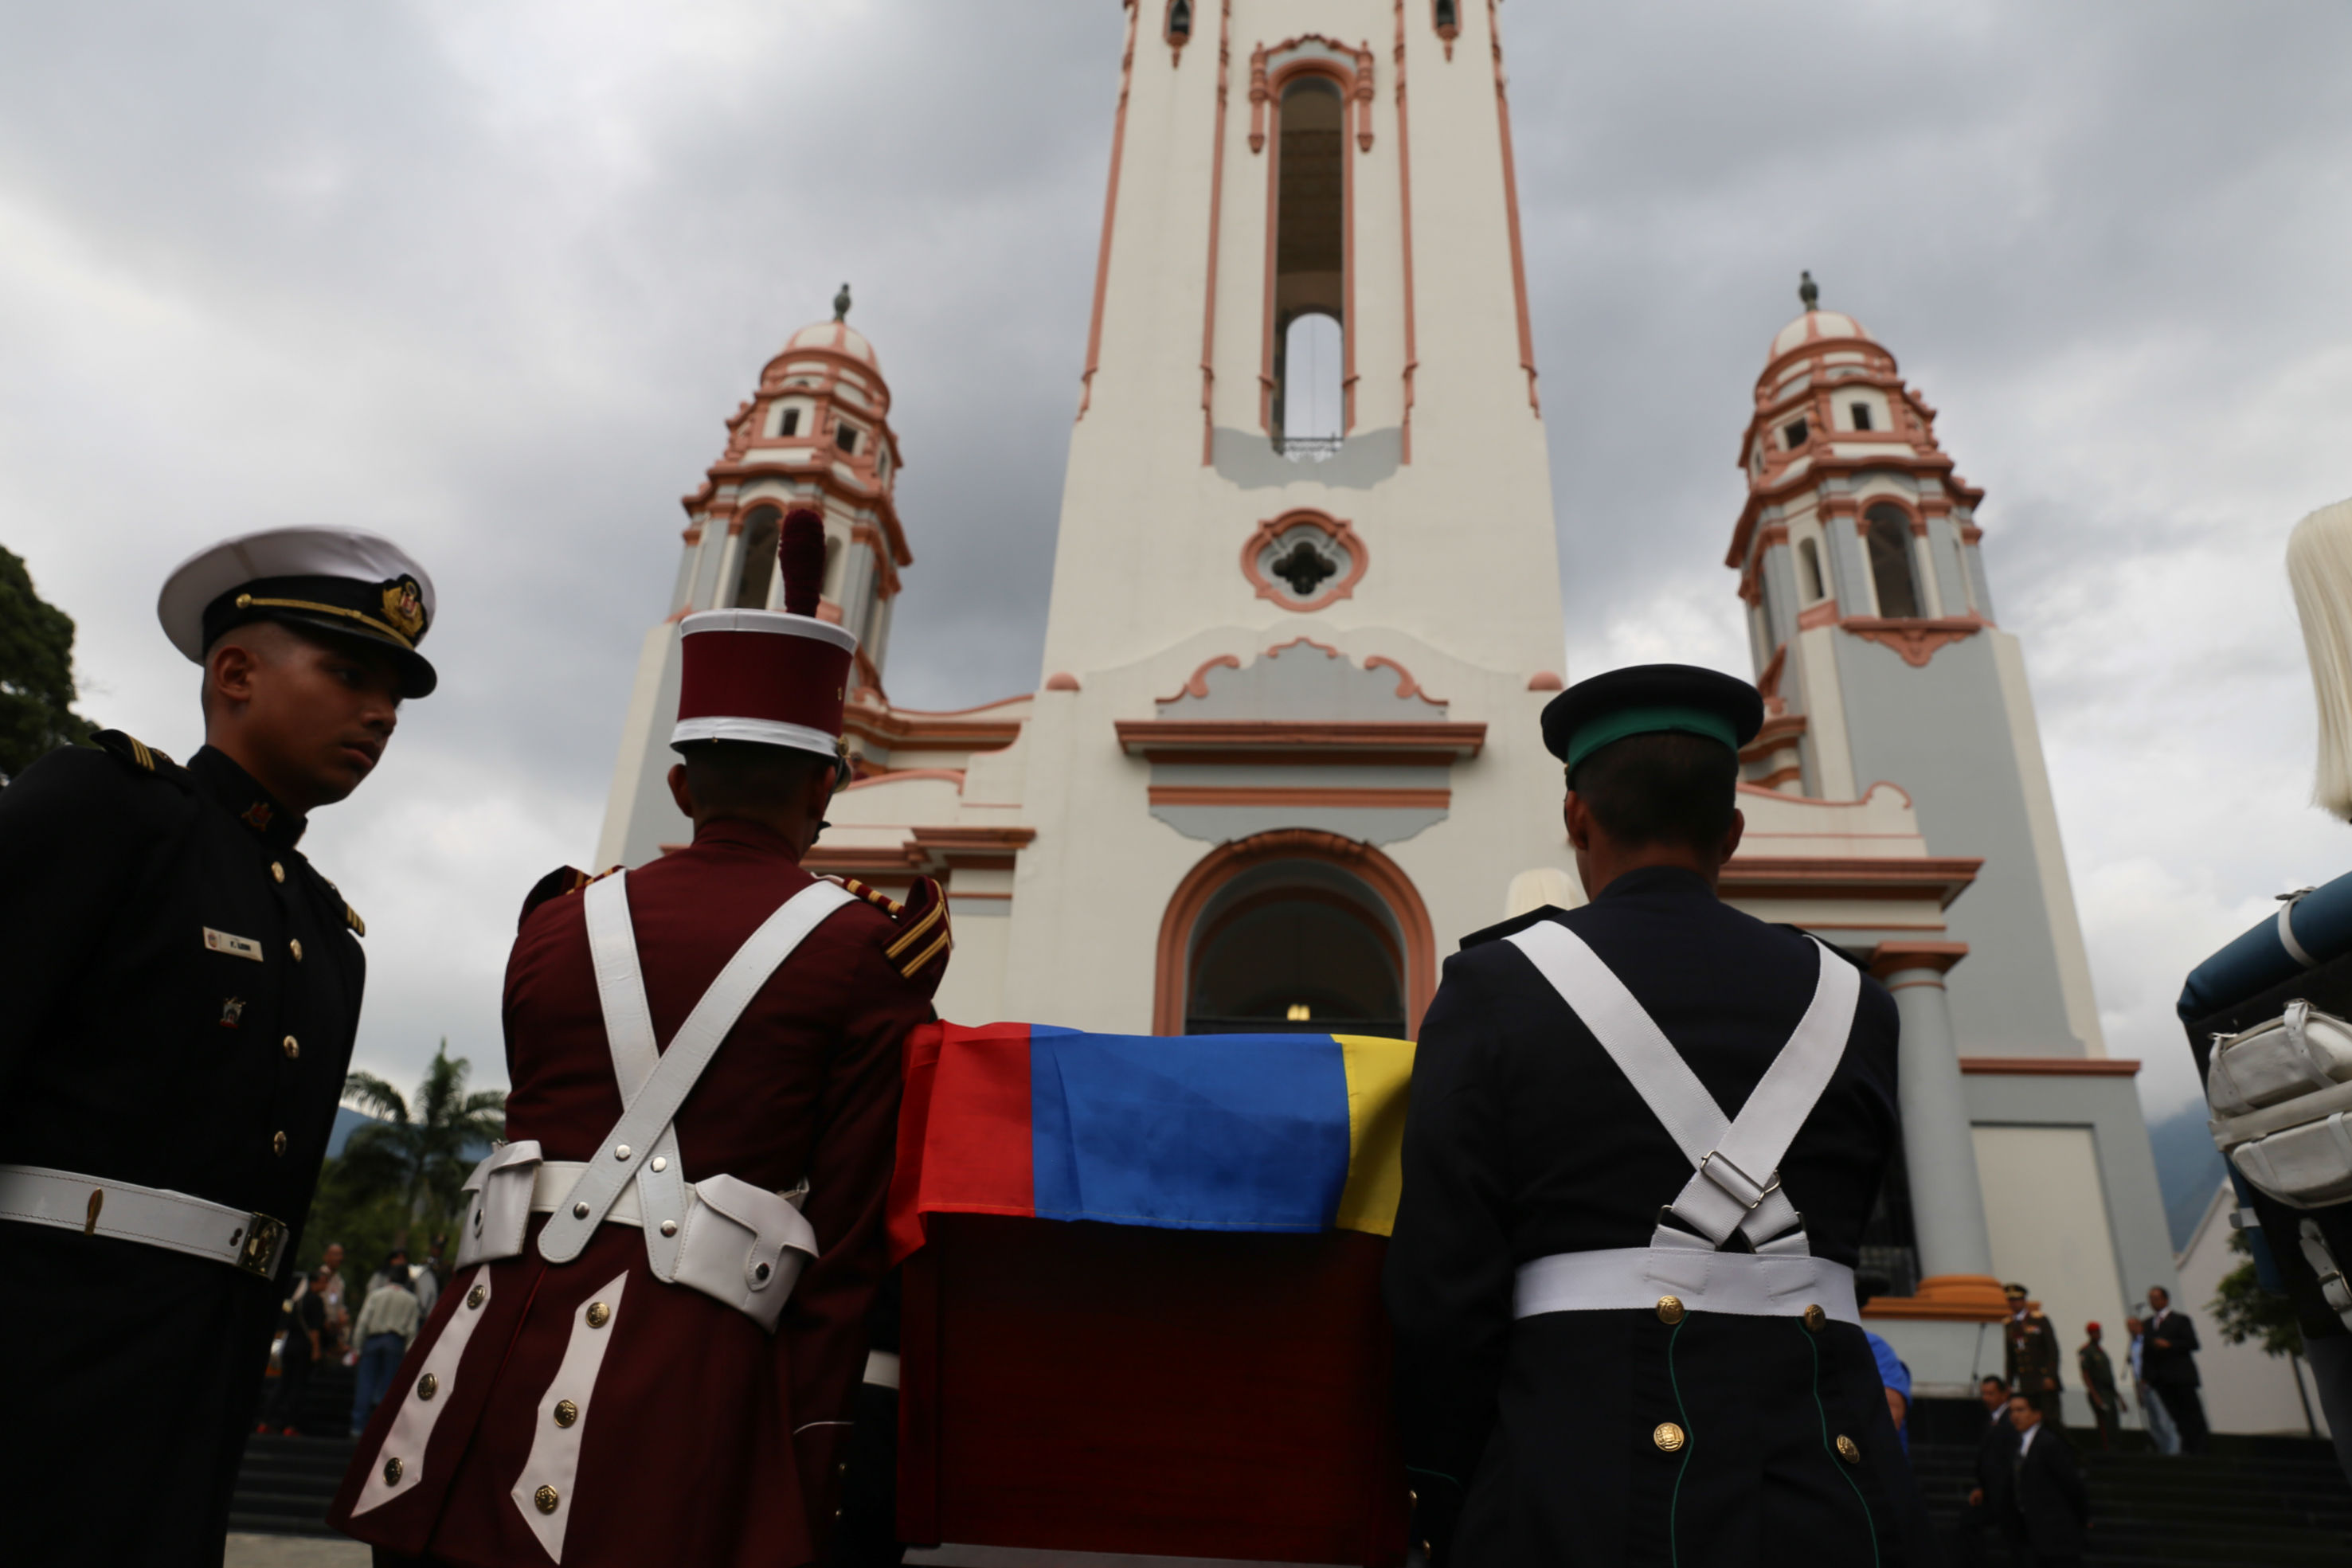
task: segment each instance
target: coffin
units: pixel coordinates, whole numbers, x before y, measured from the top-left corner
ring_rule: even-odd
[[[1337,1036],[1111,1037],[1015,1026],[972,1030],[940,1024],[911,1043],[891,1221],[894,1255],[904,1259],[898,1528],[919,1563],[1079,1565],[1096,1558],[1395,1566],[1404,1556],[1408,1500],[1389,1411],[1390,1344],[1378,1280],[1394,1210],[1410,1043]]]

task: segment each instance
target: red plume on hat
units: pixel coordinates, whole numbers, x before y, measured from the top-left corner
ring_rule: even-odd
[[[836,757],[857,639],[844,627],[818,618],[825,565],[826,534],[822,516],[813,509],[796,508],[783,521],[777,546],[784,608],[782,612],[749,609],[717,610],[688,616],[681,622],[680,703],[672,747],[712,739],[768,744]]]
[[[826,541],[822,517],[811,508],[797,508],[785,517],[778,539],[779,565],[783,583],[783,607],[786,613],[813,617],[817,613],[824,574]]]

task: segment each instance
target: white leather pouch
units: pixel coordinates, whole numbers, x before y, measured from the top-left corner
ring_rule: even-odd
[[[458,1270],[514,1256],[522,1250],[530,1216],[534,1180],[542,1157],[540,1141],[525,1140],[499,1145],[475,1168],[463,1187],[468,1203],[454,1268]]]
[[[748,1315],[771,1333],[805,1265],[817,1255],[817,1238],[797,1206],[807,1191],[804,1184],[787,1197],[722,1174],[697,1179],[680,1233],[676,1283],[699,1291]]]
[[[2352,1198],[2352,1125],[2347,1125],[2347,1113],[2339,1112],[2242,1144],[2229,1152],[2231,1161],[2247,1180],[2264,1192],[2295,1207],[2309,1207]]]
[[[2306,1000],[2289,1002],[2282,1017],[2215,1042],[2208,1068],[2208,1101],[2216,1115],[2234,1116],[2352,1080],[2352,1023],[2311,1009]]]

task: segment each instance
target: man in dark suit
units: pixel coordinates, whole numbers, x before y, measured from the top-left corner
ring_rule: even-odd
[[[2000,1453],[1989,1448],[1979,1457],[1979,1477],[1984,1491],[2011,1543],[2015,1562],[2022,1568],[2063,1568],[2082,1563],[2089,1502],[2076,1459],[2062,1431],[2046,1422],[2027,1394],[2017,1393],[2009,1401],[2008,1415],[2016,1440]]]
[[[1890,996],[1832,948],[1720,903],[1717,876],[1740,841],[1737,750],[1761,725],[1756,689],[1717,673],[1672,665],[1621,670],[1579,684],[1546,708],[1545,743],[1567,765],[1566,825],[1591,904],[1571,912],[1549,907],[1465,939],[1423,1024],[1405,1140],[1403,1189],[1383,1282],[1396,1332],[1400,1428],[1415,1502],[1415,1539],[1439,1565],[1708,1563],[1896,1564],[1926,1558],[1926,1521],[1854,1303],[1852,1266],[1895,1137],[1895,1010]]]
[[[1975,1471],[1976,1484],[1969,1492],[1957,1526],[1959,1561],[1967,1568],[1976,1568],[1986,1561],[1988,1534],[1998,1530],[2000,1516],[1988,1498],[1987,1478],[2006,1473],[2009,1458],[2016,1444],[2017,1433],[2009,1417],[2010,1389],[2002,1377],[1989,1375],[1980,1380],[1979,1394],[1984,1408],[1984,1424],[1980,1429]]]
[[[2147,1292],[2151,1310],[2146,1328],[2141,1376],[2158,1394],[2178,1429],[2183,1452],[2202,1453],[2208,1449],[2210,1432],[2201,1403],[2200,1378],[2193,1355],[2200,1347],[2192,1320],[2170,1308],[2168,1291],[2152,1286]]]

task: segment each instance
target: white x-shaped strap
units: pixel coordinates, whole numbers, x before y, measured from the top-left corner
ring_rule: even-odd
[[[1809,1254],[1799,1216],[1780,1186],[1779,1165],[1841,1061],[1859,998],[1860,973],[1817,940],[1819,973],[1811,1005],[1734,1120],[1727,1117],[1683,1058],[1624,985],[1580,937],[1559,923],[1545,920],[1506,938],[1518,948],[1590,1030],[1696,1169],[1668,1209],[1699,1237],[1660,1223],[1652,1246],[1717,1249],[1737,1230],[1759,1252]]]

